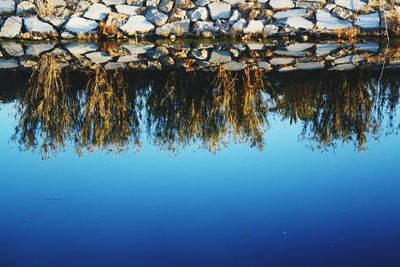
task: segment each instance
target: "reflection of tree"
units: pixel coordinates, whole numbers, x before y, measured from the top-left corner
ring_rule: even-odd
[[[289,118],[291,121],[304,120],[303,136],[308,136],[309,140],[316,144],[318,149],[325,149],[331,146],[335,146],[337,141],[349,142],[354,141],[358,150],[366,150],[367,135],[378,137],[381,131],[383,118],[382,114],[382,110],[387,108],[390,116],[392,116],[398,101],[398,97],[394,99],[384,99],[389,96],[382,92],[392,87],[390,95],[399,91],[399,84],[392,84],[391,87],[383,87],[382,91],[378,88],[379,81],[365,73],[358,72],[346,73],[333,73],[335,72],[309,79],[303,83],[297,80],[285,79],[281,80],[279,86],[275,86],[270,90],[271,97],[276,103],[276,107],[278,111],[284,118]]]
[[[231,137],[240,142],[248,142],[261,148],[263,144],[263,128],[266,118],[266,105],[261,96],[262,82],[261,75],[247,71],[242,75],[234,74],[222,68],[217,70],[216,75],[204,72],[190,73],[173,72],[153,84],[153,89],[147,96],[148,129],[154,137],[155,143],[159,146],[174,150],[179,146],[183,146],[199,140],[207,149],[214,151],[220,147],[226,145]]]
[[[66,80],[65,74],[60,67],[56,56],[52,55],[44,55],[41,59],[32,74],[26,94],[20,105],[21,119],[15,136],[23,147],[27,149],[35,149],[39,146],[45,158],[50,153],[64,148],[65,142],[71,135],[75,129],[75,124],[78,118],[79,110],[79,106],[76,94],[71,90],[65,86]],[[40,135],[40,143],[38,142]]]
[[[78,141],[78,150],[84,148],[91,150],[98,148],[110,151],[118,151],[125,150],[131,141],[139,146],[139,123],[137,115],[135,111],[134,95],[128,90],[124,75],[120,71],[108,72],[99,66],[89,80],[85,94],[85,99],[82,117],[79,127]]]

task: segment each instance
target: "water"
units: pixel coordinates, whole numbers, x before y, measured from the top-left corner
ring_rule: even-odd
[[[361,71],[264,74],[261,83],[256,73],[152,72],[127,73],[123,72],[69,73],[65,88],[50,95],[41,95],[47,84],[29,72],[16,71],[0,74],[4,85],[0,90],[0,266],[10,267],[85,266],[219,266],[400,266],[400,196],[400,177],[397,165],[400,147],[398,106],[399,102],[399,73],[395,70],[367,69]],[[99,94],[92,88],[101,81],[105,81],[108,94]],[[222,74],[238,80],[233,84],[221,81]],[[89,105],[100,111],[90,112]]]

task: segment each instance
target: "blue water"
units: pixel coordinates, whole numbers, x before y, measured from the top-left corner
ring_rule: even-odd
[[[42,160],[40,154],[28,151],[22,152],[10,140],[16,125],[13,104],[1,105],[0,116],[0,267],[62,267],[117,266],[152,267],[171,266],[213,267],[230,266],[256,267],[275,266],[400,266],[400,188],[399,159],[400,137],[396,135],[383,136],[378,140],[369,140],[367,152],[357,152],[351,144],[340,146],[334,151],[324,153],[310,150],[305,143],[299,141],[300,124],[290,125],[288,121],[274,120],[265,138],[265,150],[261,152],[244,144],[233,144],[215,154],[190,146],[175,155],[145,143],[140,153],[129,152],[119,155],[96,152],[79,156],[71,148],[47,160]]]

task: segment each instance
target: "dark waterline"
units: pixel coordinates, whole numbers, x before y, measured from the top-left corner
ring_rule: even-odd
[[[268,74],[248,69],[238,72],[222,70],[186,72],[181,70],[167,71],[109,71],[99,68],[86,72],[71,70],[67,76],[43,79],[39,71],[0,71],[0,108],[0,267],[87,266],[216,266],[400,266],[399,250],[400,246],[400,177],[397,166],[400,145],[398,112],[400,85],[398,69],[366,68],[349,72],[315,71]]]

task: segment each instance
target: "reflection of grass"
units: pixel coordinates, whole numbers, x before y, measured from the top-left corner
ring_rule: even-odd
[[[20,142],[27,148],[36,148],[38,135],[39,134],[43,140],[40,145],[44,158],[51,151],[56,151],[64,147],[64,140],[72,133],[76,121],[79,108],[77,100],[75,96],[71,95],[64,85],[66,81],[65,76],[60,68],[56,57],[52,55],[43,55],[33,72],[29,83],[29,87],[21,106],[22,115],[19,127],[20,132]]]
[[[112,151],[121,151],[126,149],[132,137],[136,144],[139,145],[138,120],[134,113],[133,98],[127,93],[127,84],[123,75],[119,71],[107,73],[108,72],[99,66],[88,82],[83,113],[78,138],[79,142],[78,149],[85,148],[92,150],[97,148]]]

